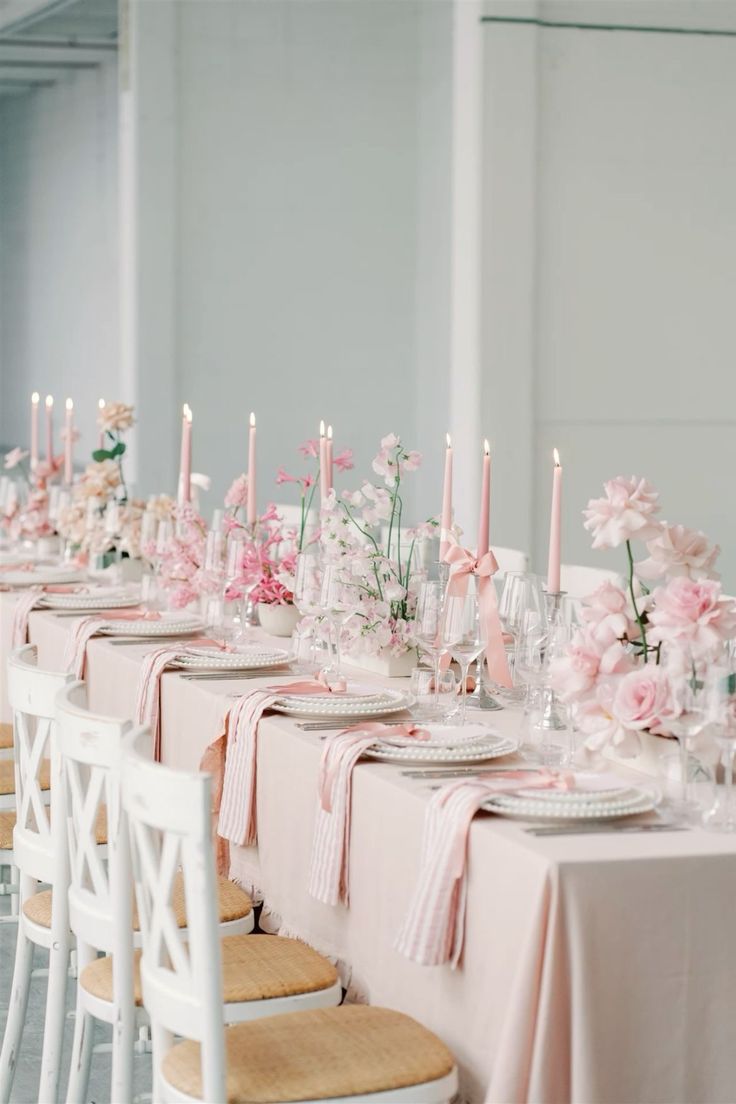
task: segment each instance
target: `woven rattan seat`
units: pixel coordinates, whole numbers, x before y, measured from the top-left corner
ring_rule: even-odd
[[[404,1014],[384,1009],[356,1005],[271,1016],[225,1029],[228,1104],[284,1104],[292,1101],[317,1100],[395,1090],[440,1079],[450,1074],[454,1064],[452,1054],[437,1037]],[[173,1047],[163,1059],[162,1071],[167,1081],[180,1091],[202,1100],[199,1044],[187,1040]]]
[[[0,795],[7,795],[15,793],[14,759],[4,759],[0,761]],[[50,786],[50,761],[47,759],[42,761],[39,776],[41,790],[49,790]]]
[[[221,876],[218,880],[220,916],[219,923],[225,923],[247,916],[253,906],[250,898],[240,887]],[[51,889],[33,895],[24,903],[23,910],[28,919],[44,927],[51,927]],[[179,927],[186,927],[186,913],[182,880],[180,874],[175,880],[172,899],[176,920]],[[139,930],[139,923],[136,910],[134,907],[134,930]]]
[[[8,723],[0,723],[0,750],[6,750],[13,747],[13,725]]]
[[[330,962],[299,941],[275,936],[238,935],[227,937],[221,941],[223,984],[225,1003],[233,1003],[287,997],[329,988],[337,982],[337,972]],[[113,1000],[112,956],[97,959],[84,968],[80,976],[80,984],[95,997],[109,1002]],[[137,1006],[142,1004],[139,963],[141,951],[136,951],[134,962],[134,995]]]
[[[0,850],[12,850],[13,844],[13,830],[16,820],[16,814],[12,811],[0,812]]]

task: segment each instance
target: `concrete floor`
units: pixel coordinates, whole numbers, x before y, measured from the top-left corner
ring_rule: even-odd
[[[27,1017],[11,1099],[12,1104],[54,1104],[50,1101],[39,1101],[38,1084],[42,1046],[46,989],[46,977],[32,979]],[[4,923],[0,925],[0,1035],[4,1030],[15,955],[16,925]],[[110,1053],[93,1054],[89,1092],[85,1101],[78,1104],[131,1104],[123,1101],[110,1101]],[[151,1093],[151,1059],[149,1054],[134,1056],[134,1094]],[[65,1055],[62,1070],[62,1100],[65,1099],[66,1079],[73,1032],[73,1019],[68,1017],[65,1034]],[[96,1024],[95,1042],[109,1041],[110,1029],[104,1024]],[[68,1010],[73,1010],[76,981],[70,978],[68,984]],[[35,953],[34,968],[46,965],[46,952],[38,948]],[[0,899],[0,915],[9,915],[9,898],[3,895]]]

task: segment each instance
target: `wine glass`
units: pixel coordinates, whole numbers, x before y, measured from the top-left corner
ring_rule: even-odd
[[[680,791],[678,797],[670,799],[669,803],[678,815],[687,820],[691,819],[697,810],[697,803],[692,796],[689,777],[689,743],[702,732],[708,721],[708,714],[714,703],[719,706],[717,684],[713,682],[713,675],[705,672],[695,656],[678,648],[666,657],[666,662],[672,694],[675,716],[666,721],[667,729],[678,741],[680,761]]]
[[[522,630],[525,613],[530,612],[537,615],[541,621],[546,621],[546,612],[544,594],[539,577],[526,572],[515,571],[507,572],[504,578],[499,601],[499,618],[504,631],[507,660],[514,684],[511,690],[501,687],[497,688],[494,692],[518,701],[527,698],[525,686],[518,687],[515,668],[516,658],[516,644]]]
[[[419,648],[431,657],[434,676],[435,700],[436,711],[439,712],[440,661],[442,656],[447,651],[442,640],[442,617],[447,587],[439,580],[423,581],[418,592],[414,626],[415,638]]]
[[[312,674],[317,667],[316,659],[317,627],[322,617],[321,599],[322,583],[322,568],[318,547],[313,544],[297,554],[295,564],[294,603],[304,619],[294,629],[293,650],[296,663],[295,670]]]
[[[486,624],[481,617],[478,595],[474,593],[461,596],[455,595],[447,595],[443,609],[441,642],[443,646],[459,664],[461,670],[462,686],[462,703],[460,724],[465,726],[467,707],[467,681],[469,665],[485,650],[487,642]]]
[[[724,832],[736,832],[736,806],[733,793],[733,781],[734,761],[736,757],[736,672],[732,669],[725,671],[721,668],[711,675],[709,696],[710,700],[709,717],[711,724],[711,732],[719,747],[724,768],[724,787],[716,787],[716,798],[714,804],[703,816],[703,826],[709,830]]]
[[[323,563],[320,599],[321,610],[330,623],[333,646],[333,654],[330,662],[324,672],[327,677],[338,681],[342,676],[340,637],[342,627],[354,610],[355,604],[353,589],[348,570],[340,561]]]

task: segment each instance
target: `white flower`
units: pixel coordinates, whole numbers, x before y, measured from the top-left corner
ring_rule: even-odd
[[[130,428],[134,424],[133,406],[118,402],[106,403],[100,410],[97,421],[99,428],[105,432],[122,432]]]

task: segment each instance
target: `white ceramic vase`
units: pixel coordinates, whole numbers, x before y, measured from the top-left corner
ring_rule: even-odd
[[[257,607],[260,624],[267,634],[279,637],[290,637],[301,617],[297,608],[293,605],[274,603],[258,603]]]

